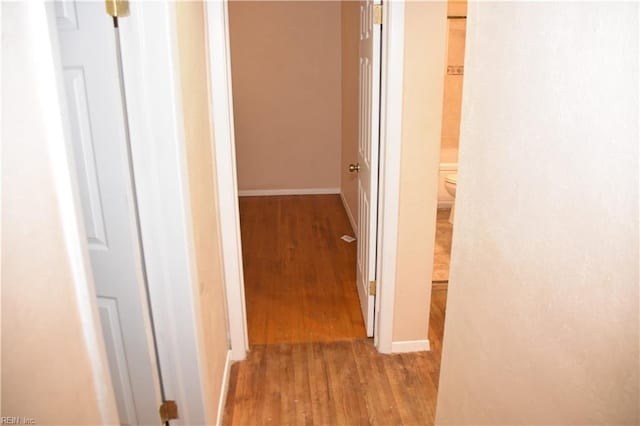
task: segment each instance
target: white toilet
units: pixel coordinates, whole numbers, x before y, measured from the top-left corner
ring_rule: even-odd
[[[454,198],[449,218],[449,223],[453,224],[455,208],[455,199],[457,180],[457,174],[450,174],[445,177],[444,184],[446,191]]]

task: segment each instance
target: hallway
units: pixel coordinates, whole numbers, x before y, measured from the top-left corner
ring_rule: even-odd
[[[268,344],[339,341],[366,337],[355,281],[356,277],[356,242],[348,243],[339,238],[344,235],[353,236],[353,232],[339,195],[307,195],[297,196],[240,197],[240,213],[248,328],[250,346]]]

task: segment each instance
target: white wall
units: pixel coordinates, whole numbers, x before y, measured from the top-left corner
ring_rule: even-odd
[[[638,207],[639,81],[639,3],[585,2],[473,2],[469,6],[456,217],[437,416],[438,424],[637,424],[639,420],[639,211]]]

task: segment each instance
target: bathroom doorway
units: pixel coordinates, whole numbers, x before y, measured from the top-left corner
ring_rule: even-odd
[[[457,183],[458,147],[459,141],[464,68],[464,62],[466,27],[466,9],[465,5],[457,2],[449,2],[447,18],[447,55],[446,68],[444,72],[444,86],[443,105],[438,197],[438,209],[436,223],[434,258],[432,281],[434,290],[440,288],[445,290],[449,282],[449,273],[455,211],[455,196]]]
[[[444,81],[438,191],[434,250],[428,336],[431,350],[439,363],[441,358],[447,306],[451,254],[454,229],[455,206],[458,166],[458,151],[460,132],[466,29],[466,0],[449,0],[447,10],[446,62],[442,77]]]

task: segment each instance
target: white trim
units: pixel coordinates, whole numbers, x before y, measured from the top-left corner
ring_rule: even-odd
[[[354,218],[353,214],[349,206],[343,193],[341,191],[340,195],[345,211],[347,215],[353,231],[355,236],[356,234],[357,236],[357,223]]]
[[[396,271],[400,165],[400,142],[402,138],[402,114],[404,58],[404,1],[388,1],[383,16],[381,98],[381,119],[379,197],[378,240],[378,263],[376,273],[379,291],[376,301],[376,329],[374,340],[377,349],[383,353],[393,352],[393,323],[395,295],[395,281]]]
[[[340,188],[302,188],[300,189],[276,189],[254,190],[239,190],[237,194],[241,197],[258,196],[274,196],[297,195],[315,195],[336,194],[340,194]]]
[[[428,339],[423,340],[401,341],[392,342],[392,353],[402,353],[424,351],[430,351],[430,343]]]
[[[230,349],[227,353],[224,369],[222,381],[220,387],[220,394],[218,404],[218,411],[216,419],[216,425],[218,426],[222,425],[223,418],[224,414],[224,409],[226,402],[228,392],[229,384],[230,373],[232,362],[232,353]]]
[[[220,223],[229,331],[229,335],[233,360],[243,360],[249,347],[248,342],[243,270],[236,171],[235,145],[230,58],[227,0],[206,2],[206,23],[208,38],[208,55],[210,79],[210,93],[212,121],[214,132],[214,151],[217,184],[218,206],[220,213]]]
[[[131,16],[120,21],[122,60],[132,153],[132,158],[139,211],[141,236],[144,251],[149,293],[165,399],[175,400],[181,409],[178,424],[207,424],[204,379],[199,338],[200,334],[197,302],[198,290],[192,232],[181,96],[175,9],[171,2],[164,0],[156,2],[131,2]]]
[[[33,49],[39,51],[36,56],[40,58],[38,70],[40,74],[38,91],[46,103],[46,108],[50,114],[45,115],[48,138],[46,142],[50,157],[65,245],[69,260],[81,327],[93,377],[93,383],[102,424],[112,424],[119,423],[119,419],[98,312],[96,293],[85,235],[77,182],[73,160],[73,149],[71,145],[71,134],[63,80],[59,44],[53,7],[39,2],[30,2],[22,7],[28,8],[30,28],[23,31],[32,31]]]

